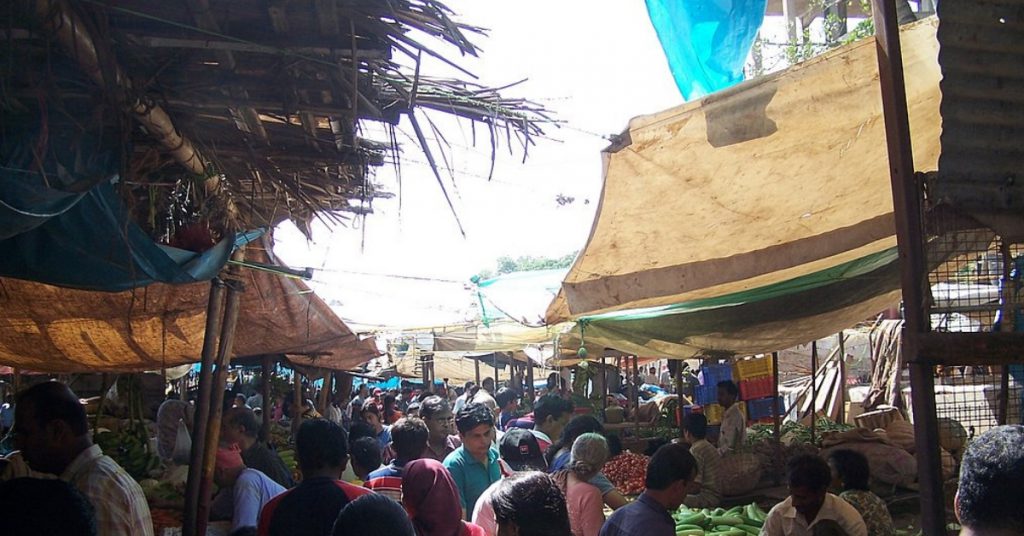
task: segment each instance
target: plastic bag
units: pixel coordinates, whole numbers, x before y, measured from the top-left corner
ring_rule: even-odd
[[[190,460],[191,447],[192,443],[190,435],[186,426],[183,420],[179,418],[174,448],[172,455],[172,461],[177,464],[181,465],[185,465],[189,464]]]

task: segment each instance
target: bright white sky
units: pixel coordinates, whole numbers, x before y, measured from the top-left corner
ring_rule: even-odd
[[[373,215],[346,228],[316,226],[311,244],[289,223],[276,230],[277,252],[290,266],[311,266],[318,269],[312,286],[345,320],[358,326],[424,326],[460,321],[472,316],[473,296],[462,289],[470,277],[483,269],[494,268],[497,256],[560,256],[584,247],[602,187],[600,151],[609,143],[600,137],[623,132],[630,118],[681,104],[682,99],[673,81],[643,2],[615,0],[489,0],[448,0],[461,21],[491,29],[488,37],[470,37],[483,51],[479,60],[468,58],[461,64],[490,86],[499,86],[525,78],[529,81],[507,92],[510,96],[525,97],[543,104],[565,123],[562,128],[547,128],[550,139],[540,139],[523,165],[519,149],[511,158],[503,138],[493,180],[487,181],[490,145],[479,127],[474,150],[469,124],[435,119],[452,146],[454,178],[444,177],[467,235],[463,239],[420,150],[410,138],[411,128],[404,124],[401,199],[375,201]],[[392,167],[378,168],[375,180],[396,195],[400,190]],[[449,283],[359,274],[384,274],[455,281]],[[559,194],[576,198],[573,204],[560,207],[555,200]],[[429,65],[423,73],[448,75]]]

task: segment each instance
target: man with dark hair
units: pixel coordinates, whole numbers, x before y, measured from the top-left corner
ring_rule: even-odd
[[[1024,496],[1021,492],[1021,486],[1024,481],[1024,425],[1006,425],[990,429],[969,443],[963,456],[959,480],[959,488],[955,497],[955,511],[962,527],[961,536],[1003,536],[1024,534]]]
[[[384,423],[380,408],[376,402],[369,401],[364,404],[361,414],[363,420],[373,428],[381,448],[382,452],[389,446],[392,441],[390,426]]]
[[[93,506],[85,496],[68,483],[57,479],[17,478],[0,484],[0,525],[5,536],[26,536],[49,535],[72,536],[96,536],[97,532]]]
[[[370,473],[383,467],[382,462],[382,454],[378,442],[371,436],[363,436],[353,441],[351,452],[351,469],[357,480],[351,481],[352,484],[363,485],[368,478]]]
[[[261,509],[274,497],[286,491],[285,488],[258,470],[247,468],[242,458],[240,451],[233,447],[222,447],[217,450],[215,461],[214,481],[220,489],[211,506],[211,513],[217,511],[232,521],[232,531],[245,527],[256,527]]]
[[[346,536],[376,534],[383,536],[417,536],[408,514],[401,504],[385,496],[376,494],[369,494],[356,499],[344,507],[340,512],[334,526],[333,531],[333,536]]]
[[[456,424],[462,445],[446,457],[443,464],[450,472],[459,491],[463,519],[472,514],[473,508],[481,494],[493,483],[502,478],[498,462],[499,454],[492,446],[494,439],[494,421],[492,412],[482,404],[469,404],[457,415]]]
[[[464,385],[462,393],[455,399],[453,410],[455,414],[458,414],[461,410],[472,398],[472,391],[476,384],[471,381],[467,381]]]
[[[220,440],[225,445],[237,444],[241,451],[241,455],[246,467],[259,471],[283,487],[288,488],[292,487],[294,483],[289,469],[277,453],[269,448],[267,444],[259,439],[259,432],[262,424],[251,409],[247,408],[235,407],[225,412],[222,421]]]
[[[518,406],[519,397],[519,393],[512,389],[505,387],[500,388],[495,396],[495,400],[499,409],[499,430],[504,430],[507,423],[515,418],[515,412]]]
[[[417,418],[401,418],[392,427],[392,442],[396,455],[395,460],[389,465],[371,472],[364,485],[369,489],[387,496],[399,502],[402,500],[402,482],[404,466],[409,462],[420,458],[426,448],[429,432],[425,423]]]
[[[693,413],[684,418],[684,441],[690,445],[689,451],[696,461],[698,469],[694,487],[700,488],[698,491],[687,496],[683,503],[692,508],[713,508],[718,506],[721,500],[721,495],[718,484],[718,476],[721,464],[721,456],[717,449],[706,440],[707,430],[707,419],[703,414]]]
[[[314,419],[302,423],[296,436],[296,454],[303,478],[298,486],[272,499],[260,513],[258,530],[259,536],[280,536],[298,534],[313,536],[329,536],[339,511],[348,503],[358,497],[372,492],[366,489],[343,482],[340,478],[348,461],[348,447],[346,434],[340,426],[324,419]]]
[[[745,443],[746,431],[746,420],[740,407],[736,403],[739,393],[737,385],[732,380],[723,380],[717,384],[717,399],[724,411],[720,428],[718,444],[718,450],[723,456],[733,451]]]
[[[429,431],[427,446],[421,457],[428,458],[441,462],[452,452],[461,446],[461,441],[456,434],[454,415],[448,401],[439,396],[433,395],[422,400],[420,408],[420,414]]]
[[[369,393],[368,384],[364,382],[359,387],[355,395],[350,402],[348,408],[348,413],[352,419],[357,420],[362,419],[361,411],[364,404],[369,398]]]
[[[815,455],[801,455],[791,459],[787,465],[787,480],[790,494],[788,498],[771,509],[766,518],[761,532],[761,536],[810,536],[822,531],[831,534],[843,534],[847,536],[867,536],[867,529],[861,516],[853,506],[827,491],[832,479],[831,470],[825,460]]]
[[[153,535],[150,511],[141,487],[112,459],[104,454],[98,445],[94,445],[90,439],[85,411],[75,394],[66,385],[51,381],[38,384],[19,393],[16,404],[16,416],[13,429],[16,436],[16,445],[32,470],[59,475],[61,480],[72,483],[95,507],[97,533],[101,536],[131,534]]]
[[[667,444],[658,449],[648,462],[645,481],[645,491],[633,502],[615,511],[608,519],[600,532],[600,536],[675,536],[675,523],[671,515],[682,503],[697,473],[696,461],[682,444]]]
[[[573,415],[574,406],[571,402],[560,397],[548,394],[540,398],[535,405],[533,413],[534,427],[532,431],[537,438],[542,451],[546,451],[553,441],[561,436],[562,430]]]

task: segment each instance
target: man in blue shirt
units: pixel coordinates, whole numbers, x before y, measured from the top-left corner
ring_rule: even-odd
[[[494,441],[494,414],[483,404],[469,403],[459,413],[456,419],[456,426],[463,444],[446,457],[443,464],[450,472],[459,491],[463,518],[470,516],[478,499],[489,486],[501,478],[500,468],[498,463],[499,453],[492,445]]]
[[[608,519],[601,530],[600,536],[675,536],[675,524],[670,512],[675,510],[682,504],[697,473],[696,461],[684,445],[678,444],[671,444],[660,447],[649,462],[646,473],[645,490],[637,500],[615,511]]]

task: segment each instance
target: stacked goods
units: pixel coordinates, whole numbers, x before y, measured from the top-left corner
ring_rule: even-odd
[[[775,414],[772,410],[771,398],[773,394],[776,380],[773,374],[773,365],[772,356],[739,360],[735,361],[733,373],[738,382],[741,400],[747,401],[748,419],[752,421],[765,421],[773,418]],[[782,408],[780,403],[778,412],[782,414]]]
[[[161,463],[159,457],[151,451],[149,437],[144,426],[136,425],[125,427],[118,432],[102,431],[94,435],[94,442],[102,448],[103,453],[111,457],[137,481],[149,478],[154,471],[160,469]]]
[[[736,506],[727,510],[723,508],[692,510],[682,505],[672,516],[675,521],[675,531],[677,536],[758,536],[767,515],[755,502],[744,506]]]
[[[727,364],[705,364],[701,366],[699,375],[700,385],[716,387],[719,382],[733,379],[731,366]]]
[[[626,495],[635,495],[644,491],[646,472],[649,458],[646,456],[625,452],[608,460],[604,466],[602,472],[615,486],[621,492]]]
[[[781,396],[774,399],[771,397],[745,401],[748,420],[753,421],[771,420],[776,415],[781,415],[785,413],[784,400]],[[776,402],[773,409],[773,400]]]
[[[717,424],[721,422],[725,411],[722,406],[716,403],[703,406],[702,410],[707,419],[710,424]],[[745,403],[741,401],[737,401],[736,404],[745,417],[747,416],[747,408]]]
[[[915,435],[913,425],[904,419],[900,418],[892,421],[885,427],[886,436],[889,441],[910,453],[914,453],[915,449]]]

